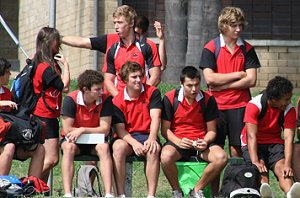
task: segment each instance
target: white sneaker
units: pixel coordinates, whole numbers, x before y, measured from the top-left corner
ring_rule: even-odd
[[[126,198],[125,194],[122,194],[117,197],[119,198]]]
[[[187,198],[205,198],[205,197],[202,190],[200,190],[197,192],[193,191],[195,190],[193,189],[188,193]]]
[[[172,191],[172,198],[183,198],[183,196],[182,192],[178,191],[179,190],[176,190]]]
[[[65,193],[63,197],[66,198],[72,198],[73,197],[71,193],[66,193],[66,195]]]
[[[260,188],[260,193],[262,198],[274,198],[274,195],[271,188],[269,184],[265,183],[263,183]]]
[[[114,196],[112,194],[106,193],[105,198],[114,198]]]
[[[290,190],[287,194],[287,198],[299,198],[300,196],[300,184],[299,182],[295,182],[297,183],[294,183],[290,189]]]

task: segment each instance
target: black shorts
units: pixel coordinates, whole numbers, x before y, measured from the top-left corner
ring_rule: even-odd
[[[181,159],[178,161],[189,161],[191,157],[192,158],[195,157],[197,159],[203,151],[207,150],[210,147],[216,144],[213,143],[209,144],[207,148],[205,150],[201,151],[199,151],[193,148],[189,149],[183,149],[178,146],[172,142],[169,141],[165,143],[164,146],[167,145],[169,145],[175,147],[175,148],[179,153],[181,155]]]
[[[39,119],[46,123],[46,139],[59,138],[59,122],[57,118],[45,118],[37,116]]]
[[[225,141],[227,135],[229,140],[229,145],[234,146],[241,146],[241,141],[240,137],[242,129],[243,129],[244,125],[243,118],[244,120],[245,107],[235,109],[227,110],[220,110],[219,112],[219,116],[217,124],[217,136],[215,142],[216,144],[221,145],[225,145]]]
[[[258,154],[258,158],[263,160],[267,168],[273,171],[274,171],[275,164],[280,160],[285,158],[284,155],[284,145],[280,144],[258,144],[257,146]],[[246,163],[252,163],[250,157],[249,153],[248,148],[247,146],[243,147],[242,146],[243,158],[245,159]]]

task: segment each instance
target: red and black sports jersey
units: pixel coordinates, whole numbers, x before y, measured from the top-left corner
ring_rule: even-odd
[[[101,99],[95,102],[95,104],[88,108],[85,104],[83,98],[83,94],[81,91],[77,90],[68,94],[64,99],[62,108],[61,113],[61,115],[69,117],[74,119],[73,127],[79,128],[80,127],[98,127],[100,122],[101,117],[112,116],[114,111],[113,110],[112,97],[106,96],[108,95],[103,95]],[[64,137],[64,132],[62,128],[62,132],[61,135],[63,139]]]
[[[110,73],[116,76],[116,86],[118,90],[122,90],[125,86],[125,83],[121,81],[120,77],[119,72],[121,68],[126,61],[130,61],[139,63],[146,72],[152,68],[156,67],[161,65],[160,59],[159,59],[157,47],[147,39],[145,41],[147,42],[141,42],[136,38],[135,41],[129,46],[125,46],[122,40],[111,46],[108,50],[106,54],[105,61],[104,65],[102,69],[103,73]],[[143,56],[142,50],[144,50],[144,54]],[[144,82],[147,80],[145,78]]]
[[[278,119],[280,115],[281,111],[280,109],[273,107],[268,103],[268,107],[266,112],[264,116],[258,121],[258,116],[262,108],[260,100],[262,95],[260,94],[252,99],[247,105],[245,111],[244,122],[253,124],[257,125],[258,129],[257,136],[257,144],[283,144],[284,141],[281,136],[282,129],[278,122]],[[284,114],[284,128],[292,129],[296,128],[296,112],[294,107],[291,104],[286,107]],[[245,126],[241,134],[241,141],[242,145],[247,145],[247,130]]]
[[[217,60],[215,60],[215,45],[213,40],[206,44],[202,52],[200,67],[202,69],[209,68],[213,70],[217,73],[229,73],[241,71],[245,71],[251,68],[259,68],[260,64],[258,58],[254,49],[248,42],[244,41],[240,38],[237,40],[237,44],[233,54],[228,50],[226,46],[222,34],[221,37],[221,42],[219,54]],[[239,108],[246,106],[251,97],[249,89],[226,89],[228,90],[218,91],[212,92],[215,97],[216,101],[220,110],[225,110]],[[243,52],[240,46],[242,45],[246,45],[246,56],[244,56]]]
[[[166,93],[163,99],[163,103],[162,120],[167,120],[171,122],[171,126],[170,130],[179,138],[188,138],[193,140],[197,140],[198,138],[203,139],[207,132],[207,128],[206,123],[215,119],[217,119],[218,115],[218,108],[215,100],[213,96],[206,91],[200,92],[194,101],[191,106],[188,104],[183,94],[183,89],[181,88],[178,95],[178,100],[179,102],[177,110],[174,113],[173,103],[175,95],[176,90],[172,90]],[[203,98],[202,92],[204,95],[206,108],[203,115],[200,103],[199,101]]]
[[[33,114],[44,118],[57,118],[60,116],[60,112],[62,99],[62,90],[64,86],[60,76],[60,71],[61,71],[60,67],[56,64],[57,71],[54,71],[48,63],[44,62],[39,64],[38,65],[35,74],[33,78],[33,82],[34,92],[38,95],[42,91],[44,87],[46,88],[44,96],[39,98],[39,99],[35,108],[33,112]],[[46,106],[45,101],[48,105],[52,110],[51,110]]]
[[[0,100],[7,100],[11,101],[12,99],[12,94],[9,89],[3,86],[0,86]],[[10,111],[11,109],[11,108],[7,106],[2,106],[4,107],[0,107],[0,110],[3,111]]]
[[[139,98],[135,100],[131,100],[126,91],[126,87],[118,93],[118,95],[113,98],[113,102],[115,109],[116,123],[124,123],[126,129],[129,133],[134,132],[146,133],[150,133],[150,126],[151,122],[150,111],[152,109],[157,108],[161,109],[162,108],[160,91],[155,87],[147,85],[148,84],[143,84],[143,88],[141,91]]]

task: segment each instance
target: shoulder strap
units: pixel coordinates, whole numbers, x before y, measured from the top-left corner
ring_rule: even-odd
[[[220,46],[221,48],[220,43],[220,37],[218,37],[214,39],[215,53],[214,52],[215,56],[215,60],[216,62],[220,51]]]
[[[261,105],[262,107],[260,112],[258,116],[258,120],[261,120],[264,116],[267,110],[268,106],[267,102],[266,91],[264,90],[260,93],[262,93],[261,101]],[[284,125],[284,111],[281,111],[279,116],[278,119],[278,123],[283,129]]]

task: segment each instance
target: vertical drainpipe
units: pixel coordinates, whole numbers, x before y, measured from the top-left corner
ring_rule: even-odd
[[[49,0],[49,27],[54,28],[56,28],[56,0]],[[48,185],[50,189],[49,192],[49,196],[52,196],[53,190],[53,169],[51,170],[50,171],[48,179],[47,184]]]
[[[93,32],[94,36],[98,36],[98,0],[94,0],[94,11],[93,9],[94,13],[92,14],[94,14],[93,18],[94,26],[94,30]],[[98,52],[97,50],[93,50],[93,69],[96,70],[97,70],[98,62]]]

